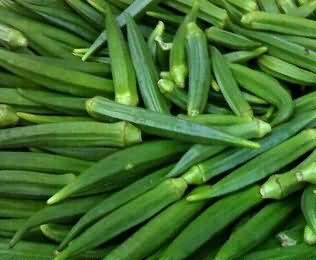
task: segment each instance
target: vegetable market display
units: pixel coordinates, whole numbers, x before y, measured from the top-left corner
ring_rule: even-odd
[[[35,260],[99,259],[108,260],[235,260],[288,260],[316,259],[316,90],[316,0],[66,0],[0,0],[0,259]]]

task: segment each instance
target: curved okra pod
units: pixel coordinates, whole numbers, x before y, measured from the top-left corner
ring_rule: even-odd
[[[298,202],[295,197],[284,201],[276,202],[271,203],[264,207],[247,221],[246,223],[242,225],[230,235],[229,239],[227,240],[216,255],[215,260],[221,260],[232,259],[236,258],[241,257],[252,249],[271,236],[277,229],[280,225],[284,223],[298,206]]]
[[[198,143],[224,143],[232,145],[243,146],[255,148],[258,148],[257,144],[247,140],[233,136],[209,127],[183,120],[173,116],[143,109],[119,104],[102,97],[97,97],[88,100],[86,104],[87,111],[92,115],[102,116],[109,116],[113,118],[119,119],[134,123],[141,126],[146,131],[152,134],[165,137],[173,138],[181,140]]]
[[[204,111],[207,103],[208,98],[208,94],[211,82],[211,73],[210,60],[208,50],[207,41],[203,31],[194,23],[188,23],[186,30],[187,30],[186,37],[186,45],[187,55],[189,70],[189,85],[187,111],[190,116],[196,116]]]
[[[128,42],[131,55],[138,82],[141,95],[144,101],[146,107],[150,110],[165,113],[169,113],[169,106],[165,98],[159,91],[157,84],[159,77],[158,71],[152,57],[149,49],[140,31],[132,17],[126,15],[127,24],[127,28]]]
[[[163,168],[152,173],[142,178],[120,190],[102,201],[92,208],[85,214],[81,217],[77,223],[73,226],[58,248],[59,252],[61,250],[72,240],[86,228],[93,223],[107,214],[118,208],[153,188],[163,181],[165,176],[171,169],[172,165]]]
[[[264,55],[258,58],[258,63],[261,69],[268,74],[274,77],[288,82],[305,86],[305,85],[310,86],[316,85],[316,74],[307,70],[302,69],[297,66],[284,61],[275,57],[267,55]]]
[[[243,214],[262,202],[262,199],[260,195],[258,186],[254,186],[252,187],[219,200],[210,206],[205,210],[186,227],[169,245],[162,255],[161,260],[174,259],[184,259],[190,255],[215,235],[224,229]]]
[[[207,190],[189,196],[188,200],[199,200],[221,196],[241,189],[259,181],[269,176],[276,171],[280,169],[316,147],[316,130],[312,129],[308,129],[303,131],[295,136],[260,155],[233,171]],[[207,180],[213,176],[205,174],[203,180]],[[212,173],[212,170],[207,173]]]
[[[294,105],[292,99],[290,95],[281,85],[277,80],[270,76],[269,76],[262,72],[255,70],[249,68],[245,66],[237,64],[231,64],[232,71],[237,81],[243,88],[274,105],[278,108],[278,110],[271,123],[272,125],[276,125],[281,123],[287,120],[292,114],[294,109]]]
[[[14,109],[7,105],[0,104],[0,128],[4,128],[11,127],[16,125],[19,119],[19,118]]]
[[[128,123],[124,122],[110,123],[105,123],[85,121],[81,122],[70,122],[42,124],[18,127],[0,130],[0,148],[15,148],[31,146],[44,146],[65,147],[76,147],[99,146],[122,147],[141,142],[141,134],[139,129]]]
[[[10,247],[12,247],[18,242],[19,242],[26,233],[33,228],[41,225],[60,220],[71,219],[79,216],[83,214],[103,199],[105,195],[100,195],[96,196],[91,196],[82,198],[72,199],[64,202],[57,205],[51,206],[47,206],[38,211],[30,217],[28,219],[22,227],[16,232],[14,236],[10,242]]]
[[[250,106],[244,98],[236,82],[228,63],[223,55],[214,47],[212,47],[211,55],[212,57],[212,65],[216,80],[224,96],[226,101],[235,114],[239,116],[248,116],[253,117],[253,112]]]
[[[107,39],[108,46],[111,62],[111,68],[112,72],[115,97],[116,102],[128,105],[135,106],[138,104],[138,98],[136,82],[136,77],[128,47],[125,41],[124,36],[120,28],[115,19],[110,6],[108,6],[105,21],[106,19],[106,26],[108,41]]]
[[[253,59],[260,57],[260,56],[268,51],[268,48],[264,46],[253,50],[243,51],[229,52],[231,53],[224,54],[224,57],[231,63],[245,63]]]
[[[81,173],[79,177],[68,185],[67,185],[59,191],[48,200],[48,204],[54,204],[74,194],[90,187],[96,184],[103,184],[103,191],[112,190],[124,186],[146,174],[146,171],[162,164],[176,159],[182,153],[187,150],[188,146],[187,144],[183,144],[173,141],[159,140],[136,145],[123,150],[118,151],[98,162],[91,167]],[[107,168],[106,172],[103,171]]]
[[[316,30],[316,22],[312,20],[301,17],[296,17],[291,15],[283,14],[276,14],[256,11],[244,15],[241,20],[242,24],[250,28],[257,30],[262,30],[275,32],[292,35],[302,36],[314,38],[316,37],[315,28]]]
[[[57,260],[63,260],[73,256],[102,244],[125,231],[145,221],[172,203],[180,199],[183,195],[187,187],[186,182],[180,178],[178,179],[172,179],[166,180],[154,188],[145,193],[119,208],[102,218],[76,238],[54,259]]]
[[[244,36],[233,33],[213,26],[209,28],[205,31],[207,39],[212,43],[216,45],[223,46],[229,48],[229,49],[244,50],[254,49],[260,47],[262,44],[259,42],[254,41]]]
[[[63,156],[46,153],[24,152],[4,151],[0,151],[0,158],[1,156],[0,165],[0,170],[10,170],[33,171],[44,172],[48,173],[57,174],[73,173],[78,174],[82,171],[90,167],[92,163],[86,161]]]
[[[170,69],[170,74],[173,80],[178,87],[184,88],[187,75],[188,75],[188,70],[186,61],[185,46],[185,40],[187,29],[187,24],[195,20],[199,10],[200,9],[199,0],[193,2],[192,8],[190,12],[186,16],[181,24],[178,29],[173,40],[172,47],[170,53],[170,59],[169,63]]]
[[[201,211],[206,202],[200,202],[196,203],[189,202],[183,199],[170,206],[143,226],[135,233],[126,240],[107,255],[103,260],[112,259],[119,259],[123,260],[134,259],[143,259],[156,251],[166,242],[175,237],[180,230]]]
[[[314,190],[315,190],[315,186],[314,185],[310,185],[306,187],[302,195],[301,200],[301,209],[304,216],[306,222],[309,228],[315,233],[316,233],[316,200]]]

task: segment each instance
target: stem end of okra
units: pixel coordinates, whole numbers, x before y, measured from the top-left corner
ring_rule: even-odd
[[[18,115],[15,112],[10,106],[6,105],[0,105],[0,128],[8,127],[11,126],[15,126],[17,123],[19,119]]]
[[[174,186],[179,196],[180,199],[186,190],[188,186],[186,182],[183,178],[179,177],[181,178],[172,179],[166,180],[171,183],[170,184],[170,185]]]
[[[158,81],[158,85],[160,92],[164,94],[164,93],[168,93],[172,92],[175,87],[174,81],[173,83],[171,80],[167,79],[161,79]]]
[[[316,243],[316,233],[307,225],[306,224],[304,231],[304,242],[308,244],[309,245],[315,245]]]
[[[282,197],[282,190],[280,185],[278,181],[278,177],[277,175],[273,175],[261,186],[260,191],[262,198],[267,199],[281,199]]]
[[[316,163],[314,162],[310,164],[296,172],[295,175],[298,182],[308,182],[314,184],[316,184]]]
[[[189,185],[199,185],[204,183],[205,181],[205,179],[203,177],[203,168],[198,164],[190,168],[182,177],[186,182]]]
[[[256,120],[256,121],[258,125],[258,136],[256,137],[260,138],[264,137],[264,136],[272,131],[271,125],[270,124],[265,122],[261,120]]]
[[[185,86],[185,82],[187,74],[187,67],[184,65],[177,65],[179,66],[174,66],[170,72],[171,74],[171,76],[177,87],[184,88]]]
[[[127,146],[138,143],[142,142],[142,135],[140,129],[139,129],[133,125],[129,123],[125,123],[124,130],[124,142],[125,146]]]

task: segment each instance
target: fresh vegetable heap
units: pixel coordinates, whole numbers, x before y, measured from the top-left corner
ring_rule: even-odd
[[[304,260],[316,258],[316,90],[316,0],[54,0],[0,0],[0,260],[50,260],[87,259],[122,260],[183,260],[234,260]]]

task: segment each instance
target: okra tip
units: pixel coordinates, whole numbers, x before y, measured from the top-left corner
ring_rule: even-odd
[[[207,185],[206,185],[199,187],[193,190],[186,198],[187,201],[196,201],[205,200],[209,198],[207,195],[212,189],[212,187]]]

